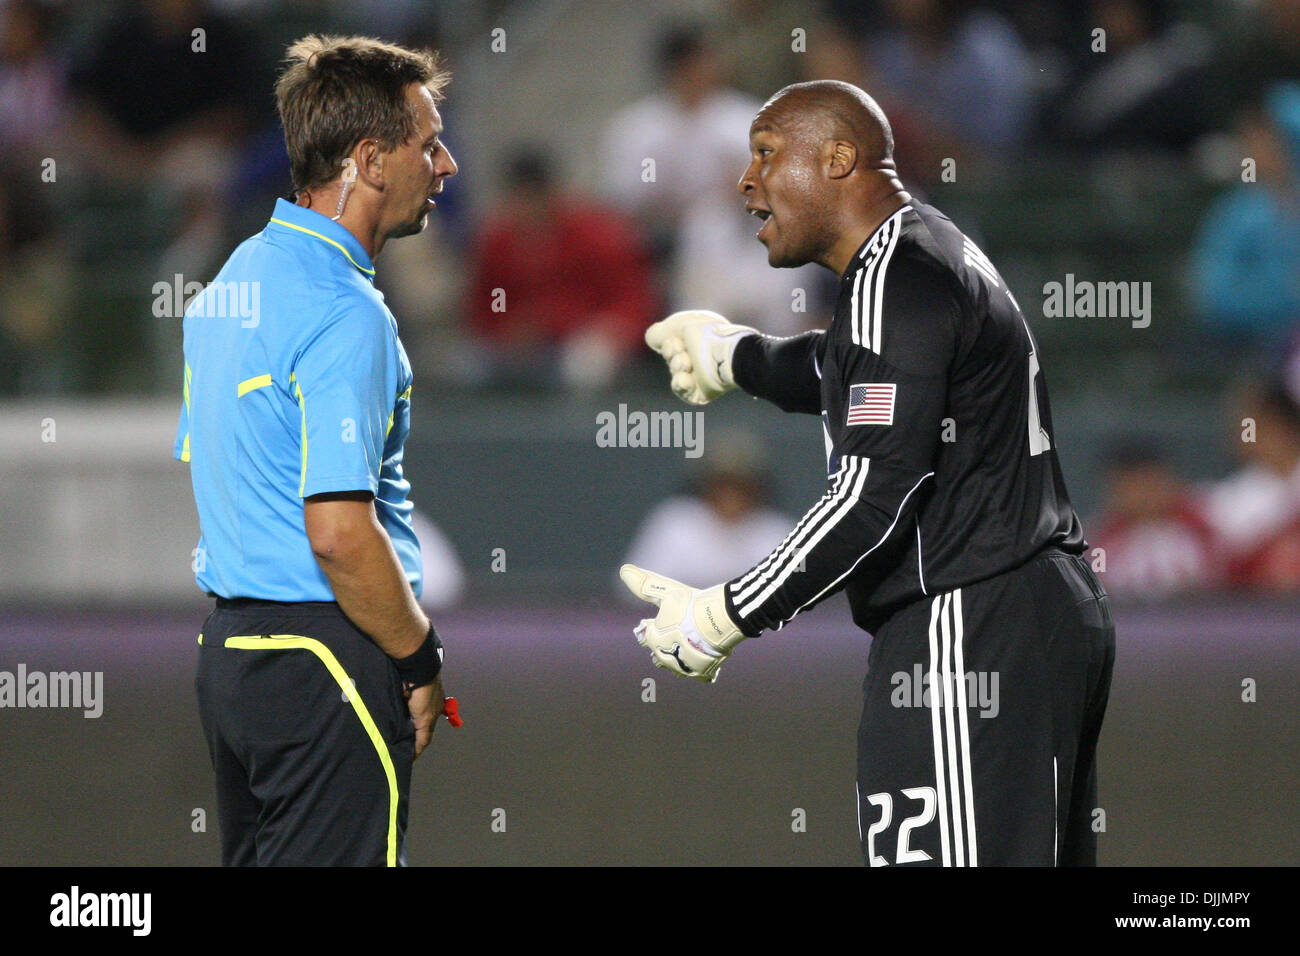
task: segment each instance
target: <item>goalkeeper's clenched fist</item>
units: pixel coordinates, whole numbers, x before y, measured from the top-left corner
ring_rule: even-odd
[[[682,676],[713,682],[722,663],[736,645],[746,638],[727,613],[722,584],[701,591],[674,580],[626,563],[620,570],[621,579],[637,597],[659,606],[656,618],[642,620],[635,631],[639,644],[649,649],[656,666],[666,668]]]
[[[736,387],[731,368],[731,359],[736,344],[744,335],[757,333],[754,329],[729,323],[723,316],[707,310],[689,310],[675,313],[649,327],[645,335],[647,344],[662,355],[669,366],[672,390],[680,398],[692,404],[705,404]]]

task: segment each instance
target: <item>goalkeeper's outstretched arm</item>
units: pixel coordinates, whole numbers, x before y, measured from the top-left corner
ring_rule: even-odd
[[[736,325],[715,312],[691,310],[675,313],[649,327],[645,336],[647,344],[661,355],[669,366],[673,393],[691,404],[704,404],[738,387],[787,411],[820,414],[820,366],[826,338],[823,332],[812,332],[788,338],[766,336],[749,327]]]
[[[739,387],[751,395],[770,401],[784,411],[820,415],[822,409],[820,368],[827,335],[821,331],[814,331],[787,338],[779,338],[759,334],[743,337],[733,351],[731,363],[734,380]]]

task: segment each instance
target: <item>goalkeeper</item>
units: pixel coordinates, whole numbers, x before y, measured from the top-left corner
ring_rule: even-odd
[[[820,81],[787,87],[765,104],[750,128],[751,161],[738,184],[774,268],[817,262],[841,277],[829,328],[778,340],[706,311],[679,312],[647,329],[646,342],[668,361],[673,392],[689,403],[704,404],[737,387],[786,411],[820,415],[827,453],[827,490],[768,557],[734,580],[699,590],[628,564],[620,574],[633,593],[659,607],[635,632],[658,666],[710,683],[735,648],[844,588],[857,624],[872,635],[858,744],[858,813],[867,865],[1094,864],[1095,750],[1111,678],[1115,636],[1107,597],[1082,555],[1087,543],[1062,479],[1038,349],[1015,299],[990,260],[939,211],[910,198],[896,175],[889,124],[873,99],[849,84]],[[924,695],[896,695],[899,675],[924,674]]]

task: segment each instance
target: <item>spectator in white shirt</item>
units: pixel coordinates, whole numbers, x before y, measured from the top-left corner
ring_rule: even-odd
[[[624,561],[643,567],[653,567],[661,573],[697,588],[736,576],[758,562],[781,542],[793,524],[791,517],[768,504],[770,481],[763,464],[766,454],[757,440],[746,432],[723,433],[709,441],[709,452],[693,481],[691,492],[673,496],[656,505],[642,522]]]
[[[823,287],[815,267],[776,271],[768,266],[765,249],[753,238],[759,223],[747,214],[735,187],[748,162],[748,129],[762,103],[723,85],[723,64],[700,27],[676,25],[659,40],[656,61],[664,86],[613,115],[604,135],[604,186],[610,200],[638,219],[657,263],[668,268],[668,298],[672,309],[707,308],[771,334],[791,334],[809,328],[808,316],[816,315]]]

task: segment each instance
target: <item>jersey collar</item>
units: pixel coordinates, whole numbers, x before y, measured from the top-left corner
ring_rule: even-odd
[[[317,212],[282,199],[278,199],[268,227],[284,230],[309,239],[327,244],[343,256],[364,275],[372,279],[376,274],[370,258],[355,236],[340,224]]]
[[[913,208],[910,203],[905,203],[883,221],[864,241],[852,257],[841,278],[846,279],[852,277],[863,266],[871,251],[877,247],[877,242],[891,222],[898,222],[904,214]]]

